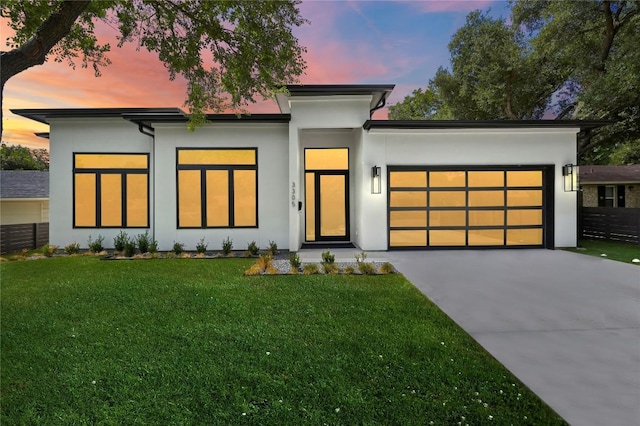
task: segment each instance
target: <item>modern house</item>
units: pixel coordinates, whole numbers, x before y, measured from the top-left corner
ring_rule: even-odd
[[[64,245],[75,241],[84,245],[89,236],[103,235],[108,245],[122,228],[131,236],[149,230],[164,251],[177,241],[192,249],[202,237],[214,248],[228,236],[238,248],[253,240],[263,247],[274,240],[281,249],[297,250],[304,244],[352,243],[365,251],[410,248],[550,248],[576,245],[577,192],[565,191],[565,179],[571,179],[572,164],[576,164],[576,138],[579,133],[605,124],[601,122],[565,121],[391,121],[371,120],[372,112],[384,105],[394,85],[290,85],[287,93],[275,97],[281,113],[238,116],[232,114],[210,115],[208,124],[189,133],[184,112],[171,108],[45,109],[12,110],[17,114],[50,125],[50,202],[51,244]]]
[[[640,165],[603,166],[593,165],[586,165],[579,168],[579,175],[580,185],[582,192],[582,203],[583,207],[615,207],[640,208]]]
[[[33,223],[43,223],[49,221],[49,171],[19,170],[1,170],[0,175],[0,225],[7,225]]]

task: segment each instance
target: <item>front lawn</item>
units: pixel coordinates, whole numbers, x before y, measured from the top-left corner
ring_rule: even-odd
[[[257,424],[261,425],[338,424],[416,425],[421,424],[565,424],[561,419],[400,275],[374,276],[241,276],[251,260],[193,260],[103,261],[88,256],[0,263],[1,285],[0,424]]]
[[[565,250],[594,256],[603,257],[610,259],[633,264],[640,265],[640,263],[633,263],[632,259],[640,259],[640,246],[629,244],[625,244],[606,241],[580,240],[580,249],[569,248]]]

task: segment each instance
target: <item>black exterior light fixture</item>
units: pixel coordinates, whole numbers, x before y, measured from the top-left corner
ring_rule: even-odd
[[[564,179],[564,191],[569,192],[578,191],[578,166],[573,164],[567,164],[562,167],[562,172]]]
[[[381,167],[377,166],[373,166],[371,170],[371,175],[372,179],[371,184],[371,193],[374,194],[380,194],[381,192]]]

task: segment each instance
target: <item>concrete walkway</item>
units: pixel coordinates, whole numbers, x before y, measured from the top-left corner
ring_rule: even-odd
[[[414,284],[506,367],[572,425],[581,426],[617,426],[640,425],[640,268],[634,265],[557,250],[478,250],[470,251],[371,252],[367,260],[388,260]],[[336,255],[336,261],[353,261],[356,250],[332,250]],[[300,251],[302,261],[319,260],[320,251]]]

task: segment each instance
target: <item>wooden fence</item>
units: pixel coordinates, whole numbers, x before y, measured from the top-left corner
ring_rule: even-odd
[[[33,249],[45,245],[49,240],[49,223],[32,223],[28,224],[0,225],[0,254],[22,251],[24,249]]]
[[[586,239],[599,240],[603,240],[640,245],[640,208],[622,208],[600,207],[582,207],[580,215],[580,237]]]

